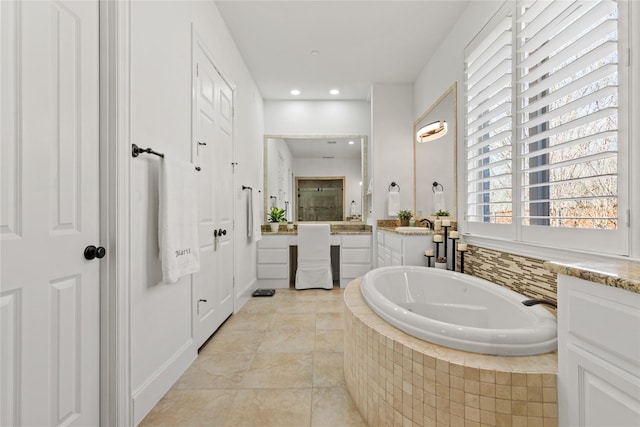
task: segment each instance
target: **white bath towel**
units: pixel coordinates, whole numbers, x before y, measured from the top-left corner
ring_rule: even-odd
[[[254,218],[253,205],[253,188],[248,188],[249,192],[245,194],[247,206],[246,212],[247,216],[246,218],[247,224],[247,237],[252,239],[254,231],[253,222]]]
[[[440,190],[436,190],[434,193],[433,197],[434,205],[434,211],[436,212],[442,210],[442,211],[446,210],[444,192]]]
[[[262,234],[261,227],[263,220],[263,202],[262,193],[254,189],[251,193],[252,199],[252,206],[253,222],[252,220],[253,230],[252,235],[255,242],[262,240]]]
[[[400,193],[395,191],[391,191],[389,192],[388,193],[388,215],[393,217],[398,215],[398,211],[400,210]]]
[[[164,283],[175,283],[182,276],[200,271],[198,232],[198,213],[196,169],[191,163],[164,158],[160,163],[159,186],[159,206],[158,227],[161,265],[162,264],[163,279]]]

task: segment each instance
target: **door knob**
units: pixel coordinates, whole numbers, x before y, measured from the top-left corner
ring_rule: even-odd
[[[84,252],[84,256],[86,260],[91,260],[95,258],[101,259],[102,258],[106,255],[106,251],[104,247],[98,246],[100,247],[97,247],[93,245],[90,245],[85,248]]]
[[[226,229],[225,229],[221,231],[222,235],[226,235],[227,231]]]

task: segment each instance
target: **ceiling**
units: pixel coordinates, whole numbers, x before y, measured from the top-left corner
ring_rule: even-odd
[[[358,1],[244,1],[240,0],[224,1],[217,0],[216,4],[234,40],[265,100],[299,99],[312,100],[338,99],[343,100],[367,100],[371,83],[413,83],[421,70],[438,47],[470,0]],[[341,90],[338,96],[329,95],[329,90],[335,88]],[[289,93],[294,87],[302,91],[298,97]]]

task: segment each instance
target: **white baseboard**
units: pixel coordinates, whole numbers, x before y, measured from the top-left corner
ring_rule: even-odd
[[[133,392],[133,417],[134,425],[138,425],[142,420],[169,390],[186,370],[193,362],[197,356],[197,350],[193,345],[193,340],[190,338],[141,386]]]
[[[248,283],[245,287],[237,292],[236,300],[234,306],[234,313],[240,310],[249,299],[254,290],[257,288],[257,279],[254,279]]]

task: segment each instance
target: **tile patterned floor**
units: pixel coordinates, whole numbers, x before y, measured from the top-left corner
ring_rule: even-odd
[[[301,290],[278,289],[274,297],[253,298],[224,324],[202,350],[193,364],[145,418],[139,426],[282,427],[352,427],[366,426],[345,387],[343,372],[343,336],[344,320],[342,290]]]

